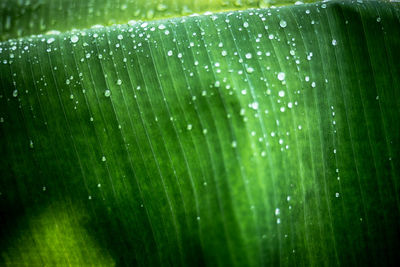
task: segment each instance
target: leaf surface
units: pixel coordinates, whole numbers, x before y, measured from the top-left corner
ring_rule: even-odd
[[[251,266],[394,265],[398,262],[399,235],[400,47],[399,5],[395,3],[333,1],[272,9],[259,9],[170,19],[10,40],[0,44],[0,135],[1,139],[0,182],[1,239],[0,246],[2,264],[6,265],[25,264],[50,265],[55,262],[66,265],[167,265]]]

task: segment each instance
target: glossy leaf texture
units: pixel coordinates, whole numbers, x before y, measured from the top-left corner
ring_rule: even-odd
[[[1,263],[6,265],[187,266],[313,266],[358,265],[392,266],[399,262],[399,250],[400,92],[400,6],[396,3],[334,1],[270,9],[261,9],[185,17],[11,40],[0,44],[0,171]]]
[[[0,41],[5,41],[12,38],[22,37],[47,33],[65,32],[69,30],[112,25],[145,20],[144,21],[188,15],[195,13],[200,13],[253,8],[264,8],[272,6],[280,6],[296,3],[311,2],[315,2],[315,0],[296,1],[292,0],[119,0],[117,1],[111,0],[3,0],[0,3]]]

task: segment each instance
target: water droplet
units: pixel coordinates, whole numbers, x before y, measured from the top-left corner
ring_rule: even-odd
[[[168,56],[172,56],[173,54],[172,50],[169,50],[167,53]]]
[[[103,155],[101,160],[104,162],[106,161],[106,157],[104,156]]]
[[[285,78],[285,73],[283,72],[279,72],[277,76],[278,80],[283,81]]]
[[[246,70],[248,74],[249,72],[249,74],[254,72],[254,69],[251,67],[247,67]]]
[[[243,25],[244,28],[248,28],[249,24],[248,22],[244,22]]]
[[[335,46],[337,45],[337,40],[335,39],[332,40],[332,45]]]
[[[268,38],[271,40],[275,37],[274,36],[273,34],[269,34]]]
[[[231,146],[233,147],[231,148],[236,148],[237,146],[237,142],[236,141],[232,141]]]
[[[105,94],[104,92],[105,97],[110,97],[111,93],[111,91],[107,89],[106,91],[105,89]]]
[[[336,199],[337,198],[341,195],[337,192],[335,194]]]
[[[122,80],[118,79],[117,81],[117,85],[121,85],[122,84]]]
[[[250,107],[255,110],[257,110],[259,106],[258,102],[254,102],[250,104]]]
[[[252,54],[250,53],[248,53],[244,56],[248,59],[251,59],[252,58]]]
[[[70,39],[71,42],[73,43],[77,43],[79,41],[79,37],[77,35],[73,35]]]
[[[281,209],[277,208],[275,210],[275,214],[277,217],[280,213],[280,210]]]
[[[280,97],[284,97],[285,96],[285,92],[282,90],[278,92],[278,94]]]
[[[311,61],[310,60],[312,59],[313,54],[311,51],[307,56],[307,60]]]
[[[117,36],[118,40],[122,40],[123,39],[123,35],[120,34]]]
[[[285,28],[287,26],[287,22],[285,20],[281,20],[279,24],[281,26],[279,27]]]
[[[54,42],[55,40],[56,39],[52,37],[47,40],[47,44],[50,44]]]
[[[18,91],[16,88],[13,92],[13,97],[17,97],[18,95]]]

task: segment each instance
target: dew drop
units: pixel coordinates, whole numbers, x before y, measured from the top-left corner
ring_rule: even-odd
[[[79,37],[77,35],[73,35],[70,39],[71,42],[73,43],[77,43],[79,41]]]
[[[235,141],[234,140],[231,144],[232,148],[236,148],[237,146],[237,142]]]
[[[278,94],[280,97],[284,97],[285,96],[285,92],[282,90],[281,91],[280,90]]]
[[[279,27],[285,28],[287,26],[287,22],[285,20],[281,20],[279,24],[281,26]]]
[[[120,34],[117,36],[118,40],[122,40],[123,39],[123,35]]]
[[[254,102],[250,104],[250,107],[255,110],[257,110],[259,106],[258,102]]]
[[[47,44],[50,44],[54,42],[55,40],[56,39],[52,37],[47,40]]]
[[[18,95],[18,91],[16,88],[13,92],[13,97],[17,97]]]
[[[250,67],[247,67],[246,70],[248,74],[249,72],[249,74],[254,72],[254,68]]]
[[[104,92],[105,97],[110,97],[111,93],[111,91],[107,89],[106,91],[105,89],[105,94]]]
[[[280,215],[280,209],[278,208],[275,209],[275,214],[276,216]]]
[[[278,80],[283,81],[285,78],[285,73],[283,72],[279,72],[277,76]]]

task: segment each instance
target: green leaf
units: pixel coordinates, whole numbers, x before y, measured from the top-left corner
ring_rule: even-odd
[[[124,24],[140,20],[152,20],[193,14],[194,13],[203,13],[207,11],[213,11],[236,10],[259,7],[264,8],[273,5],[285,5],[297,2],[293,0],[206,0],[123,0],[116,1],[112,0],[92,0],[88,1],[74,0],[61,0],[56,2],[49,0],[3,0],[0,4],[0,14],[1,18],[0,31],[0,41],[4,41],[12,38],[17,38],[34,34],[39,34],[61,32],[74,29],[81,29],[99,26],[108,26],[116,24]],[[315,2],[315,0],[307,0],[303,2]]]
[[[335,1],[270,9],[259,9],[185,17],[22,38],[0,43],[0,178],[0,252],[2,265],[78,265],[157,266],[161,265],[284,266],[361,265],[392,266],[399,262],[400,211],[399,207],[400,133],[400,12],[398,3]]]

